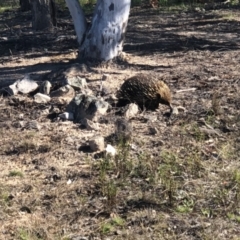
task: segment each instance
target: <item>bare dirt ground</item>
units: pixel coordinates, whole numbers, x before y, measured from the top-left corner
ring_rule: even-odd
[[[173,94],[173,105],[185,107],[185,111],[170,119],[166,115],[168,108],[161,105],[156,112],[143,112],[130,121],[133,127],[131,144],[112,143],[109,137],[114,131],[114,120],[101,123],[99,131],[88,131],[71,122],[57,121],[44,114],[45,110],[54,107],[54,103],[46,104],[33,104],[31,96],[1,97],[0,108],[0,157],[1,161],[0,184],[0,239],[59,239],[63,240],[100,239],[239,239],[240,233],[240,73],[240,16],[239,9],[208,9],[204,12],[176,10],[169,11],[133,8],[131,12],[125,46],[128,60],[108,67],[94,67],[86,76],[90,88],[95,91],[103,74],[109,74],[110,78],[104,84],[110,93],[114,93],[123,80],[139,72],[156,75],[167,82]],[[47,73],[68,66],[76,57],[77,43],[69,14],[64,12],[59,13],[58,26],[54,33],[34,33],[31,29],[31,18],[30,13],[21,14],[17,11],[8,11],[0,15],[0,84],[6,85],[22,78],[25,73],[30,73],[32,78],[38,81],[46,80]],[[81,151],[81,147],[87,140],[96,135],[104,136],[106,143],[111,143],[119,150],[116,157],[98,156],[94,153]],[[31,127],[33,120],[39,124],[38,130]],[[20,122],[24,120],[30,124],[23,128]]]

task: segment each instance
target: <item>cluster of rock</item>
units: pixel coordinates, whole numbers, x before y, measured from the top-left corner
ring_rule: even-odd
[[[62,83],[62,86],[55,90],[52,90],[52,85],[50,81],[45,81],[39,84],[27,75],[22,79],[18,80],[7,88],[3,89],[10,95],[25,94],[33,93],[33,101],[37,103],[48,103],[53,100],[63,104],[67,104],[66,108],[66,112],[60,113],[59,117],[65,120],[72,120],[75,122],[84,124],[84,123],[90,127],[88,120],[97,121],[98,117],[105,114],[109,108],[109,103],[100,98],[93,95],[92,91],[88,88],[86,79],[79,76],[66,77]]]
[[[99,124],[101,117],[111,110],[111,104],[105,99],[100,96],[95,96],[88,86],[86,78],[76,75],[71,76],[71,75],[66,76],[60,81],[61,85],[57,89],[53,87],[53,83],[49,81],[40,82],[40,83],[33,80],[27,75],[22,79],[18,80],[8,87],[4,89],[9,95],[29,94],[33,97],[33,101],[37,104],[53,104],[57,102],[65,105],[65,112],[58,112],[58,118],[64,120],[69,120],[82,125],[88,130],[99,130]],[[97,136],[87,142],[92,152],[98,152],[107,151],[105,152],[111,155],[116,155],[116,149],[110,145],[106,145],[102,136]],[[119,138],[130,139],[131,131],[129,127],[127,127],[127,122],[117,120],[115,123],[115,133]],[[124,115],[125,119],[132,119],[138,112],[138,106],[135,104],[130,104],[125,110]],[[102,80],[106,80],[107,76],[103,74]],[[102,87],[100,90],[103,91]]]

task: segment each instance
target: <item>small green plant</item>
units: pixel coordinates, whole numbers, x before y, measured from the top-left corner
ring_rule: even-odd
[[[105,223],[101,226],[101,230],[103,234],[106,234],[112,231],[114,228],[111,223]]]
[[[8,176],[11,177],[23,177],[23,173],[21,171],[15,170],[13,170],[9,172]]]
[[[99,166],[99,179],[100,183],[104,183],[106,181],[107,177],[108,171],[113,168],[113,165],[109,156],[106,156],[106,157],[101,160],[100,159]]]
[[[228,160],[232,158],[233,156],[234,158],[234,151],[233,144],[230,143],[232,142],[226,142],[228,143],[224,143],[219,146],[218,147],[218,153],[219,157],[224,158],[222,159]]]
[[[133,167],[133,163],[132,160],[129,155],[130,153],[130,147],[128,143],[121,140],[118,145],[118,149],[117,150],[118,154],[115,157],[114,161],[115,165],[115,169],[122,179],[126,178],[130,173]]]
[[[235,221],[239,223],[240,223],[240,216],[232,213],[227,213],[227,216],[230,220]]]
[[[201,153],[197,150],[199,149],[193,150],[195,149],[191,150],[189,154],[188,154],[184,160],[185,172],[188,172],[193,178],[197,178],[202,177],[202,174],[204,169],[202,164]]]
[[[101,230],[103,234],[106,234],[115,230],[116,227],[120,227],[124,226],[125,222],[122,218],[118,216],[116,216],[112,217],[109,221],[104,223],[103,225],[102,223]]]
[[[0,206],[8,206],[10,205],[10,201],[11,197],[9,190],[5,187],[4,186],[0,186]]]
[[[112,220],[113,224],[119,226],[123,226],[125,223],[124,219],[120,218],[122,217],[116,216],[112,218]]]
[[[212,99],[212,109],[215,115],[217,115],[221,114],[221,101],[220,99],[219,92],[215,91],[213,94]]]
[[[233,174],[233,179],[237,184],[239,188],[240,186],[240,169],[239,171],[238,169],[234,171]]]
[[[38,232],[32,231],[28,229],[24,228],[20,228],[19,230],[18,228],[18,239],[21,240],[41,240],[44,239],[40,236],[39,236]]]
[[[181,204],[177,206],[176,211],[180,213],[188,213],[192,212],[194,206],[194,202],[193,199],[184,199],[182,203]]]
[[[19,239],[22,240],[31,240],[32,238],[30,233],[29,235],[29,233],[26,229],[22,228],[20,229],[19,230]]]
[[[197,124],[193,124],[191,128],[191,133],[194,138],[197,142],[202,142],[207,139],[207,135],[203,132],[202,132]]]
[[[161,179],[159,179],[164,191],[163,191],[165,195],[168,199],[169,205],[173,205],[173,203],[176,193],[176,191],[181,180],[179,178],[180,175],[182,170],[181,167],[177,161],[177,156],[171,152],[167,151],[163,151],[161,155],[162,161],[158,168],[159,178]]]
[[[210,218],[212,215],[212,210],[207,208],[202,208],[201,211],[204,216],[208,218]]]
[[[110,208],[115,206],[116,205],[117,193],[117,185],[113,180],[109,180],[111,181],[105,183],[103,186],[102,192],[103,190],[103,195],[107,197],[107,206],[110,207]]]

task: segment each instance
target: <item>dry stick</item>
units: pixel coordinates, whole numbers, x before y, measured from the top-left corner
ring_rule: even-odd
[[[195,88],[189,88],[187,89],[177,90],[176,93],[184,92],[189,91],[195,91],[197,89]]]

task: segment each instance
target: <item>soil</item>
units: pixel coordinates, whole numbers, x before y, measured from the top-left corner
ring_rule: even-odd
[[[1,162],[0,185],[0,239],[7,239],[157,239],[239,239],[240,233],[240,76],[239,68],[240,58],[240,9],[225,7],[186,10],[180,9],[147,9],[136,7],[131,9],[124,50],[126,54],[123,60],[108,65],[96,66],[89,63],[90,71],[85,74],[89,88],[96,93],[100,85],[103,74],[110,75],[103,83],[109,94],[114,94],[124,80],[138,73],[155,75],[168,84],[173,94],[173,105],[179,108],[179,114],[168,118],[169,107],[162,105],[155,111],[143,111],[129,121],[133,130],[130,144],[117,143],[110,138],[114,134],[115,111],[111,110],[99,125],[101,129],[89,131],[72,122],[59,120],[56,116],[50,116],[45,112],[53,108],[60,112],[65,110],[65,105],[33,103],[32,96],[1,97],[0,108],[0,150]],[[77,62],[77,43],[71,18],[67,11],[59,11],[57,28],[52,32],[33,32],[31,28],[31,12],[22,13],[15,9],[3,12],[0,16],[0,84],[3,88],[28,74],[38,82],[46,80],[54,81],[53,73],[59,72]],[[101,153],[95,154],[81,147],[96,135],[104,136],[106,143],[111,144],[118,150],[118,155],[112,158]]]

